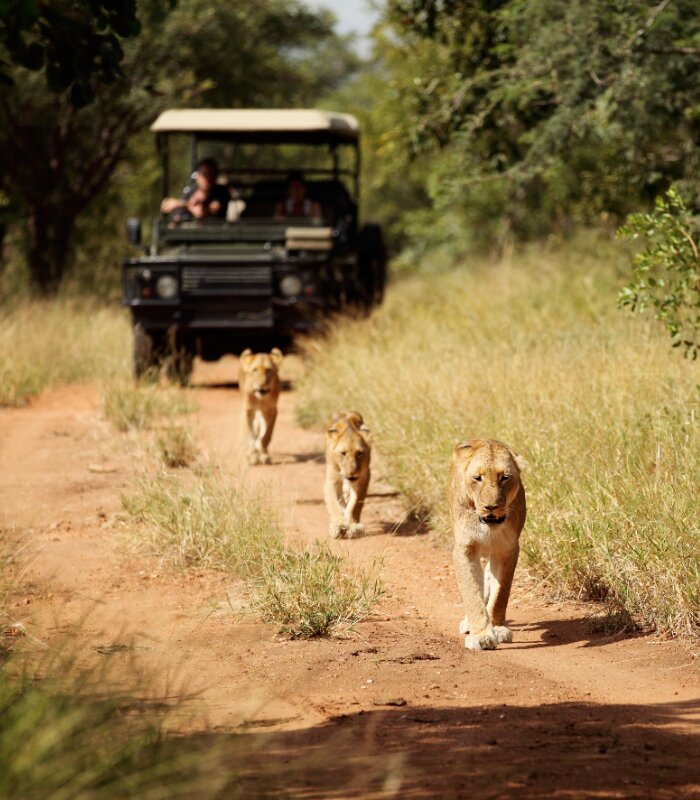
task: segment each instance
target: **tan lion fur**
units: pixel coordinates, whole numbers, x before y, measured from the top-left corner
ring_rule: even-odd
[[[329,530],[331,538],[338,538],[344,535],[348,538],[364,533],[364,526],[359,522],[367,492],[370,476],[370,466],[371,450],[368,436],[369,432],[360,413],[349,411],[340,411],[335,413],[326,433],[326,477],[324,485],[324,497],[329,516]]]
[[[466,634],[465,646],[472,650],[495,649],[498,643],[512,641],[512,633],[506,626],[506,611],[519,551],[519,538],[526,519],[526,498],[520,475],[523,460],[504,444],[493,440],[475,439],[454,447],[449,490],[449,505],[454,537],[453,556],[456,576],[464,604],[465,615],[460,625],[460,633]]]
[[[242,425],[243,435],[248,438],[249,446],[248,459],[251,464],[269,464],[271,460],[268,450],[277,416],[277,406],[280,389],[279,369],[283,360],[283,353],[275,347],[270,353],[253,354],[248,348],[239,357],[239,385],[243,398]]]

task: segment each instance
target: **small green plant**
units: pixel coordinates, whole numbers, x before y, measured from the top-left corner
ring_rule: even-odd
[[[178,468],[190,466],[197,458],[198,450],[192,435],[185,427],[174,425],[169,425],[158,432],[156,443],[161,461],[167,468]]]
[[[275,548],[263,557],[260,573],[254,583],[256,589],[254,607],[266,621],[278,623],[281,631],[295,638],[327,635],[336,628],[349,627],[365,617],[383,593],[377,562],[368,569],[350,566],[344,558],[332,552],[327,544],[319,543],[309,548]]]
[[[285,545],[280,520],[263,492],[240,485],[215,471],[198,475],[188,483],[167,473],[140,480],[134,492],[122,497],[123,506],[141,525],[134,533],[140,545],[179,568],[209,567],[231,572],[243,581],[249,593],[251,607],[267,621],[278,623],[280,630],[295,638],[329,634],[333,629],[349,627],[365,618],[383,592],[375,564],[368,570],[352,567],[325,546],[306,548]]]
[[[104,415],[121,432],[147,429],[159,418],[191,413],[195,410],[195,404],[187,394],[181,390],[170,387],[161,387],[155,384],[122,382],[110,385],[103,394],[102,402]]]
[[[697,227],[678,192],[671,188],[665,196],[657,198],[653,212],[632,214],[618,232],[620,236],[644,242],[644,247],[634,258],[634,280],[620,292],[619,305],[635,311],[653,308],[655,317],[664,323],[672,338],[672,347],[683,348],[686,357],[696,359],[700,351],[700,256],[697,243]]]

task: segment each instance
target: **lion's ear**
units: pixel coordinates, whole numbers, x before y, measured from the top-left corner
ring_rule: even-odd
[[[452,456],[453,463],[459,461],[463,463],[470,461],[475,451],[478,440],[464,440],[466,441],[459,442],[454,445]]]
[[[279,348],[273,348],[270,353],[271,358],[276,367],[279,368],[283,362],[284,356],[282,352]]]
[[[455,455],[467,453],[474,448],[474,440],[467,440],[461,442],[455,443],[453,450]]]
[[[510,449],[510,453],[518,468],[520,472],[525,471],[529,466],[527,459],[523,456],[511,450]]]
[[[239,355],[239,360],[244,367],[250,362],[253,357],[253,353],[251,349],[247,348]]]

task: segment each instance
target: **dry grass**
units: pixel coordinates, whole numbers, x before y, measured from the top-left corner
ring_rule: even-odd
[[[395,481],[416,512],[430,515],[436,524],[447,529],[445,491],[451,448],[456,441],[483,435],[504,440],[526,456],[529,515],[523,539],[526,561],[549,580],[578,596],[605,600],[612,610],[669,633],[700,634],[700,516],[698,512],[700,365],[685,360],[671,350],[665,332],[652,323],[616,310],[616,294],[629,268],[625,256],[608,244],[591,243],[550,253],[538,247],[504,263],[467,265],[438,277],[406,279],[392,290],[385,306],[369,320],[338,324],[326,341],[308,343],[309,369],[300,389],[299,417],[308,424],[323,420],[337,407],[355,407],[364,414]]]
[[[151,383],[135,383],[127,380],[108,385],[103,394],[102,400],[103,412],[106,418],[121,432],[132,430],[144,430],[149,428],[158,420],[164,418],[171,419],[176,416],[191,413],[197,408],[191,396],[184,390],[172,387],[164,387]]]
[[[294,637],[324,635],[335,629],[349,627],[366,617],[382,592],[375,566],[363,571],[351,566],[323,545],[307,549],[285,545],[280,520],[265,494],[233,482],[222,474],[212,471],[193,476],[189,481],[164,472],[152,478],[143,477],[134,492],[121,498],[125,508],[140,525],[133,535],[141,545],[176,568],[209,567],[232,572],[244,581],[250,596],[250,604],[265,620],[277,623],[282,631]]]
[[[198,454],[198,449],[192,434],[187,428],[176,425],[168,424],[157,434],[156,445],[160,460],[166,468],[179,468],[191,466],[196,461]]]
[[[131,338],[128,317],[122,309],[99,305],[89,300],[58,300],[51,302],[21,301],[13,308],[2,306],[0,310],[0,406],[13,406],[22,405],[45,389],[56,385],[100,379],[126,378],[130,371]]]

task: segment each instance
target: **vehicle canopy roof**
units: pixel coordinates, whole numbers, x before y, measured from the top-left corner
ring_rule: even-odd
[[[223,139],[235,141],[276,142],[332,144],[355,143],[359,138],[359,123],[353,115],[312,109],[171,109],[160,114],[151,127],[151,131],[160,134],[185,133],[194,135],[198,139]]]

